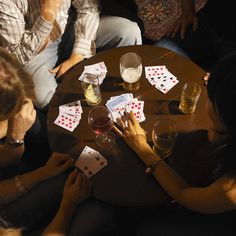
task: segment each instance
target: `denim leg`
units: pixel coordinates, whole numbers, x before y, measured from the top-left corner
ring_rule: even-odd
[[[104,203],[98,200],[91,198],[81,203],[78,207],[70,228],[69,236],[91,236],[102,235],[114,229],[116,221],[115,220],[115,211],[113,206]]]
[[[187,53],[178,46],[177,43],[176,43],[170,38],[165,37],[161,39],[155,43],[155,47],[156,46],[164,48],[169,49],[180,55],[185,56],[183,57],[188,57]]]
[[[96,44],[98,48],[109,48],[125,46],[132,45],[138,45],[142,44],[141,32],[137,24],[137,23],[131,21],[127,19],[121,17],[111,16],[102,16],[99,24],[96,41]]]
[[[53,68],[55,65],[58,59],[58,45],[59,41],[58,41],[51,43],[41,52],[32,58],[24,67],[27,72],[32,75],[34,84],[35,85],[36,101],[36,106],[41,109],[42,109],[48,104],[52,97],[54,93],[57,86],[57,83],[53,74],[51,74],[48,70]]]

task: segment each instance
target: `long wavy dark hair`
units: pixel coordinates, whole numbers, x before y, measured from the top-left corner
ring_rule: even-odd
[[[213,105],[216,112],[220,117],[222,121],[227,129],[228,133],[228,138],[226,142],[227,146],[226,150],[224,153],[225,155],[221,157],[221,163],[222,171],[227,172],[236,173],[236,115],[235,111],[236,105],[235,106],[236,98],[236,50],[221,59],[214,67],[211,72],[208,82],[207,86],[208,96]]]

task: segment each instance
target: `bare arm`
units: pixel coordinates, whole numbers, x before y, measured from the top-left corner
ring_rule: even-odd
[[[86,176],[78,174],[75,170],[69,176],[65,184],[63,196],[59,209],[56,215],[52,221],[45,230],[43,234],[45,236],[53,235],[62,236],[66,236],[67,233],[74,213],[78,204],[85,199],[88,198],[91,192],[91,185],[86,177]],[[78,224],[80,223],[79,221]]]
[[[18,113],[13,117],[7,121],[7,125],[3,128],[6,129],[4,136],[6,135],[6,140],[12,141],[17,140],[24,140],[24,137],[27,131],[30,129],[34,122],[36,118],[36,111],[31,100],[27,99],[25,104],[23,106],[19,113]],[[24,145],[22,145],[18,147],[11,145],[6,142],[6,144],[0,146],[1,155],[0,160],[0,167],[5,167],[19,160],[21,157],[24,151]]]
[[[63,154],[58,154],[54,153],[49,160],[45,166],[28,173],[21,175],[19,179],[27,192],[28,191],[43,181],[44,181],[61,173],[66,170],[66,169],[72,165],[73,161],[70,157],[70,156]],[[19,191],[18,187],[16,186],[16,182],[13,177],[13,179],[10,179],[3,181],[0,182],[0,190],[1,188],[0,197],[0,207],[1,207],[9,203],[23,195],[24,193],[23,191]]]
[[[62,0],[42,0],[41,12],[37,20],[33,24],[31,29],[26,29],[25,24],[25,16],[27,12],[27,3],[24,1],[14,1],[2,0],[0,6],[0,20],[1,24],[0,31],[0,44],[10,52],[15,54],[20,62],[23,64],[27,63],[33,56],[37,54],[40,49],[44,46],[48,38],[53,27],[53,23],[55,19],[58,10],[58,6],[56,4]]]
[[[231,180],[232,184],[229,184],[229,178],[222,178],[207,187],[203,188],[192,187],[180,176],[170,167],[156,155],[146,141],[145,133],[135,118],[132,111],[128,121],[128,128],[125,127],[124,122],[121,122],[121,127],[122,131],[115,127],[115,131],[122,137],[133,150],[137,153],[140,158],[147,166],[151,164],[155,161],[160,161],[155,170],[153,174],[156,179],[167,193],[180,204],[187,208],[197,211],[205,213],[218,213],[226,211],[235,209],[236,203],[234,191],[233,185],[235,181]]]
[[[68,59],[58,66],[50,71],[51,73],[56,74],[56,78],[63,74],[73,66],[80,62],[84,60],[84,58],[88,58],[94,55],[96,50],[95,40],[100,18],[99,15],[99,6],[98,1],[92,0],[85,0],[81,1],[77,0],[72,0],[73,4],[76,9],[77,13],[77,19],[74,26],[75,30],[75,41],[73,51],[69,59]]]

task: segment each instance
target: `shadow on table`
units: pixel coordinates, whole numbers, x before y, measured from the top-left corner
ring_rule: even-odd
[[[110,77],[110,76],[105,79],[104,80],[101,86],[101,90],[105,92],[119,91],[123,89],[123,84],[122,86],[123,80],[121,78],[117,77]]]
[[[145,104],[144,113],[147,114],[182,114],[179,110],[178,105],[179,107],[179,101],[177,100],[170,101],[166,100],[145,100]]]

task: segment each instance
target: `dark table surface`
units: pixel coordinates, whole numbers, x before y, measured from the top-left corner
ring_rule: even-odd
[[[178,110],[178,106],[182,87],[185,82],[190,81],[194,81],[202,85],[202,81],[201,78],[205,75],[205,71],[189,60],[169,50],[148,45],[132,46],[111,49],[97,54],[97,55],[80,63],[74,67],[62,77],[62,81],[49,105],[48,116],[48,126],[49,140],[52,151],[72,154],[76,159],[86,145],[95,149],[101,153],[108,161],[108,165],[101,171],[91,178],[93,185],[93,196],[106,202],[123,206],[144,206],[157,205],[169,201],[168,197],[153,177],[144,174],[145,166],[136,155],[121,139],[117,138],[115,146],[108,150],[102,150],[97,147],[94,141],[95,137],[94,133],[88,125],[87,119],[88,113],[91,107],[86,104],[83,94],[81,85],[78,79],[83,70],[85,65],[93,64],[102,61],[106,64],[108,71],[107,75],[101,87],[102,97],[102,101],[100,105],[104,105],[111,96],[119,95],[128,92],[123,90],[119,69],[119,59],[124,53],[131,52],[136,52],[142,57],[143,67],[147,66],[166,65],[167,69],[177,77],[179,83],[166,94],[163,94],[150,84],[145,77],[144,70],[141,79],[141,85],[138,91],[133,92],[134,96],[145,102],[144,107],[144,112],[147,119],[140,124],[147,132],[148,141],[151,142],[151,131],[156,120],[161,117],[171,117],[177,121],[179,132],[186,132],[204,129],[207,129],[208,123],[208,119],[205,109],[205,105],[207,97],[206,88],[202,86],[202,92],[195,113],[191,115],[187,115],[181,114]],[[58,115],[58,106],[79,99],[81,100],[83,112],[81,121],[74,131],[70,132],[58,126],[53,123]],[[183,148],[191,151],[190,144]]]

